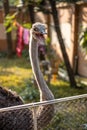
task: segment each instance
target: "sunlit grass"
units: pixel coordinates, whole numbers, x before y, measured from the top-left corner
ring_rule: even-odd
[[[31,66],[29,60],[30,59],[24,58],[16,58],[12,59],[2,58],[0,60],[0,86],[2,86],[15,91],[19,94],[22,95],[23,99],[29,101],[27,100],[35,101],[39,100],[38,91],[36,91],[37,89],[38,88],[33,86],[32,82],[31,78],[33,77]],[[57,78],[54,82],[54,80],[51,80],[51,82],[49,86],[53,93],[55,97],[55,98],[59,98],[64,97],[76,95],[80,94],[87,93],[87,88],[85,85],[84,89],[77,89],[70,87],[70,84],[69,83],[62,80],[58,79],[58,76]]]
[[[84,88],[74,88],[70,86],[69,82],[68,82],[61,80],[56,80],[55,82],[51,82],[51,88],[54,93],[55,97],[56,98],[60,98],[65,97],[78,95],[87,93],[87,87],[85,86],[82,87]]]
[[[0,59],[0,85],[4,87],[9,88],[13,90],[15,90],[19,93],[23,87],[24,88],[26,85],[26,80],[27,80],[31,77],[32,73],[30,65],[30,63],[27,59],[21,58],[23,59],[9,59],[11,60],[4,58],[6,59]]]

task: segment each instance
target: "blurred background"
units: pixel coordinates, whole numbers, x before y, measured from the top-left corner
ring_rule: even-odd
[[[31,28],[33,23],[40,22],[46,24],[47,29],[46,44],[45,46],[39,46],[38,50],[39,54],[39,62],[42,72],[47,83],[54,94],[55,98],[65,97],[75,95],[87,93],[87,2],[86,0],[80,1],[82,0],[55,0],[54,4],[52,4],[52,1],[48,0],[1,0],[0,3],[0,85],[15,91],[20,95],[21,95],[25,102],[33,102],[39,100],[39,93],[36,86],[35,88],[36,83],[33,76],[30,63],[28,51],[29,47],[29,36],[30,38],[29,32]]]

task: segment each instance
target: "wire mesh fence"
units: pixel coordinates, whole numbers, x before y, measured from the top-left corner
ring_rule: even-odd
[[[78,98],[73,100],[69,100],[64,102],[62,102],[55,104],[55,114],[51,122],[44,130],[87,130],[87,97],[85,98]]]
[[[84,95],[81,95],[69,97],[59,99],[55,99],[50,101],[46,101],[35,103],[28,104],[15,106],[13,107],[4,108],[0,109],[0,114],[6,112],[6,113],[9,112],[17,110],[24,109],[24,110],[27,109],[27,114],[29,109],[32,111],[33,115],[33,129],[29,128],[26,129],[26,126],[24,130],[87,130],[87,94],[82,94]],[[43,112],[43,116],[42,118],[41,116],[42,120],[39,120],[43,122],[42,124],[44,125],[40,126],[39,127],[37,112],[37,110],[39,106],[41,106],[45,108]],[[47,118],[50,113],[48,111],[50,108],[48,107],[53,106],[54,106],[54,113],[50,115],[52,119]],[[45,120],[47,121],[48,119],[51,121],[46,122],[43,121]],[[17,130],[13,128],[12,130]],[[21,124],[18,125],[22,125],[22,121]],[[48,115],[47,116],[47,111],[48,113]],[[48,109],[46,108],[47,106],[48,108]],[[15,119],[16,120],[17,116]],[[5,128],[5,123],[4,126]],[[21,114],[22,116],[22,113]],[[25,121],[26,123],[26,120]]]

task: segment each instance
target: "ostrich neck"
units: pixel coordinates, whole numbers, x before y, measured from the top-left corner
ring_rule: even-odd
[[[40,94],[40,101],[46,100],[50,100],[54,99],[54,97],[52,93],[49,89],[43,77],[43,75],[41,71],[39,66],[38,53],[38,41],[31,36],[30,39],[29,49],[30,57],[31,64],[34,76],[38,86]]]

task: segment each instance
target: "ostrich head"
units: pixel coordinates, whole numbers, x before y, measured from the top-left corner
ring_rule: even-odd
[[[38,22],[34,24],[33,23],[32,30],[32,34],[34,39],[37,40],[38,43],[42,44],[46,43],[45,42],[44,34],[48,34],[46,32],[46,28],[45,24],[43,24]]]

